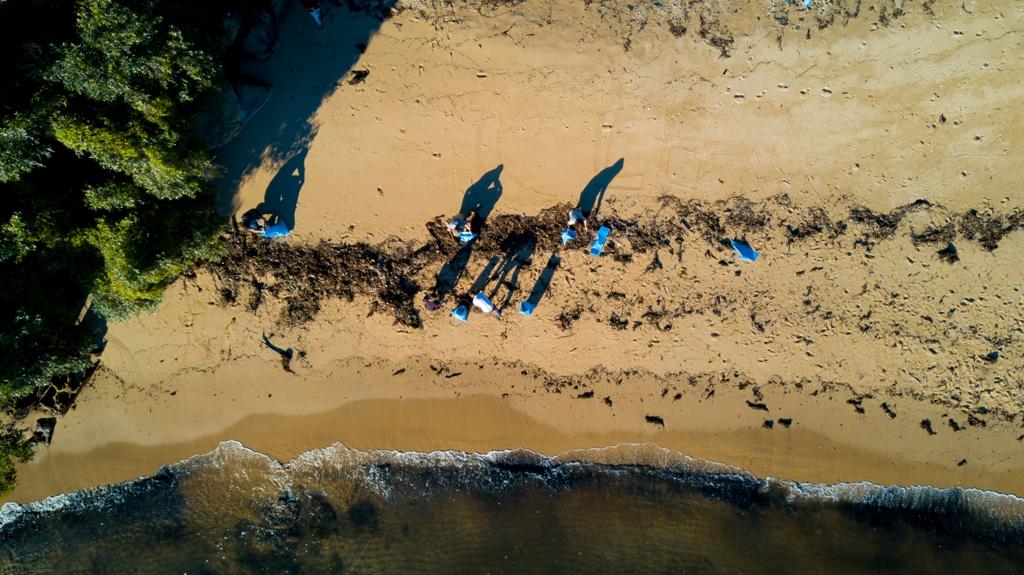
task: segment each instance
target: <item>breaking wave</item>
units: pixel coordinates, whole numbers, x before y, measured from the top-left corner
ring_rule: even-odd
[[[794,508],[832,507],[866,519],[885,514],[948,532],[994,543],[1024,544],[1024,497],[970,488],[938,488],[927,486],[884,486],[866,482],[827,484],[760,478],[735,467],[688,456],[650,444],[627,444],[604,448],[571,451],[558,456],[547,456],[528,450],[505,450],[479,454],[458,451],[406,452],[386,450],[360,451],[338,444],[304,453],[284,464],[233,441],[226,441],[210,452],[161,468],[156,474],[122,483],[54,496],[33,503],[6,503],[0,510],[0,536],[40,517],[109,511],[177,490],[182,481],[246,497],[273,501],[284,493],[303,491],[329,492],[334,485],[355,485],[388,503],[408,503],[451,490],[496,495],[526,488],[542,488],[554,494],[581,484],[598,482],[619,484],[656,479],[744,509],[778,506]]]

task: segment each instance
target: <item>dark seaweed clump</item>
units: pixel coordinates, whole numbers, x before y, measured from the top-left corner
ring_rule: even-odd
[[[865,207],[855,207],[851,209],[850,216],[851,221],[861,225],[864,229],[863,234],[865,239],[887,239],[894,235],[901,221],[907,214],[929,208],[933,205],[925,199],[919,199],[911,203],[900,207],[887,213],[881,213],[875,212]]]
[[[960,217],[959,233],[969,240],[977,240],[984,249],[992,251],[998,247],[998,242],[1006,235],[1012,231],[1020,228],[1024,223],[1024,211],[1018,210],[1006,216],[993,214],[983,215],[975,209],[970,209]]]
[[[267,293],[287,302],[281,318],[284,324],[300,324],[313,320],[325,299],[334,298],[352,301],[357,293],[374,297],[371,312],[384,309],[393,314],[397,323],[419,328],[421,320],[412,300],[420,288],[410,274],[423,254],[405,249],[388,250],[363,243],[349,244],[322,241],[315,245],[264,241],[237,233],[230,239],[228,255],[210,267],[221,284],[221,297],[226,303],[236,300],[244,285],[251,288],[248,304],[249,310],[255,312],[263,302],[263,294]],[[273,276],[273,282],[265,284],[262,278]]]
[[[229,237],[227,256],[207,266],[217,280],[222,305],[245,305],[252,313],[261,308],[268,296],[285,303],[279,322],[295,326],[313,320],[325,298],[352,300],[358,295],[371,298],[369,313],[384,312],[393,316],[397,324],[418,329],[423,323],[416,302],[417,294],[436,281],[426,271],[455,258],[462,246],[447,233],[443,216],[426,223],[429,238],[421,244],[393,238],[379,244],[322,242],[312,245],[283,241],[268,241],[237,231]],[[829,240],[842,236],[853,227],[860,236],[855,242],[870,248],[875,242],[894,237],[907,214],[933,210],[947,213],[923,198],[882,214],[861,206],[850,209],[848,220],[833,220],[824,207],[813,206],[797,210],[785,194],[754,202],[739,195],[712,203],[669,196],[659,197],[659,209],[628,218],[609,211],[593,218],[590,226],[569,249],[585,249],[601,224],[613,229],[609,254],[623,265],[635,261],[635,254],[654,254],[647,271],[661,269],[658,250],[664,249],[681,259],[683,246],[698,238],[707,244],[706,253],[729,251],[729,238],[752,236],[770,237],[774,229],[781,229],[788,244],[819,238]],[[559,238],[570,205],[563,202],[532,216],[516,214],[492,216],[478,228],[479,238],[471,245],[472,257],[485,260],[528,251],[532,254],[563,251]],[[1006,214],[982,213],[975,209],[947,216],[943,223],[908,232],[916,244],[945,243],[947,248],[937,251],[937,257],[951,262],[959,258],[951,241],[959,237],[978,242],[983,248],[993,251],[1004,236],[1024,225],[1024,212],[1019,210]],[[585,310],[578,305],[561,310],[555,321],[564,330],[569,330]],[[628,328],[627,318],[614,316],[608,321],[619,330]],[[471,297],[469,291],[452,294],[461,301]],[[724,302],[716,295],[715,307]]]
[[[725,58],[730,56],[730,51],[734,42],[734,37],[730,31],[715,17],[701,14],[699,18],[700,24],[698,35],[712,46],[719,49],[720,56]]]
[[[353,300],[359,294],[372,299],[370,313],[382,311],[392,314],[398,324],[418,328],[423,324],[414,300],[422,289],[422,273],[426,267],[450,260],[462,247],[447,233],[443,219],[439,216],[425,225],[431,238],[420,246],[394,239],[375,245],[364,243],[335,243],[324,240],[314,245],[280,241],[268,241],[237,231],[228,238],[228,251],[224,258],[207,266],[219,283],[221,303],[228,305],[240,303],[244,292],[248,292],[247,308],[255,313],[265,301],[265,293],[286,302],[280,321],[289,326],[313,321],[325,299]],[[569,205],[560,204],[544,210],[536,216],[500,215],[488,219],[473,247],[473,256],[485,259],[519,252],[529,242],[535,242],[535,251],[554,251],[560,248],[559,237]],[[666,244],[665,236],[674,232],[652,218],[643,222],[625,219],[612,215],[599,221],[616,231],[616,244],[628,242],[636,252],[645,252]],[[589,235],[581,234],[585,246],[596,231],[590,229]]]

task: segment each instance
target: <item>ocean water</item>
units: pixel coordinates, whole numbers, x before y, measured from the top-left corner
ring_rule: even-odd
[[[1024,573],[1024,498],[977,490],[921,487],[883,487],[870,484],[805,484],[758,478],[734,468],[690,458],[649,445],[631,445],[546,457],[523,450],[480,455],[456,452],[404,453],[387,451],[361,452],[337,445],[307,453],[284,465],[234,442],[225,442],[212,452],[163,468],[155,476],[0,509],[0,573],[186,573],[190,574],[323,573]]]

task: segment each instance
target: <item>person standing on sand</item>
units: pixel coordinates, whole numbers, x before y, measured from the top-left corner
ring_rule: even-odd
[[[482,290],[474,296],[472,304],[480,310],[485,315],[493,315],[500,319],[501,315],[500,311],[496,307],[484,293]]]

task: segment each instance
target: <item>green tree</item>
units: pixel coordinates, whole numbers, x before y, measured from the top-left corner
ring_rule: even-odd
[[[157,13],[157,4],[151,1],[135,1],[131,8],[114,0],[79,0],[76,12],[76,29],[81,41],[63,45],[61,56],[45,74],[48,79],[60,83],[69,92],[84,96],[95,102],[124,102],[152,122],[163,126],[166,119],[175,116],[177,103],[191,102],[202,88],[209,87],[215,72],[212,57],[188,42],[177,28],[166,25]]]
[[[90,120],[63,114],[52,121],[52,132],[56,140],[74,152],[87,154],[103,168],[129,176],[140,187],[160,199],[177,199],[183,197],[192,197],[203,190],[207,183],[201,178],[213,172],[213,165],[205,152],[197,149],[185,150],[174,141],[159,133],[153,134],[153,127],[140,123],[119,127],[106,118]]]
[[[33,451],[31,442],[25,438],[23,431],[10,426],[0,429],[0,496],[6,495],[12,491],[15,485],[16,476],[15,461],[26,462],[31,458]]]
[[[6,200],[0,206],[0,274],[7,282],[0,294],[0,406],[10,406],[59,376],[85,368],[99,336],[78,320],[81,308],[91,293],[95,309],[110,320],[123,319],[158,302],[165,287],[190,266],[218,254],[222,220],[215,215],[211,178],[216,175],[211,156],[193,135],[194,119],[207,91],[219,80],[222,51],[220,23],[226,5],[234,0],[209,0],[199,5],[162,0],[8,0],[0,3],[0,107],[0,192]]]
[[[42,165],[43,160],[49,155],[51,150],[43,145],[24,126],[18,125],[24,123],[21,117],[15,117],[0,127],[0,183],[16,181],[20,176]]]

